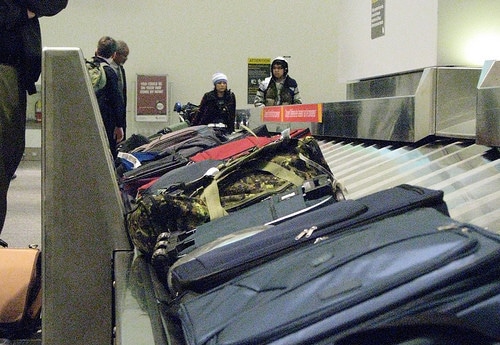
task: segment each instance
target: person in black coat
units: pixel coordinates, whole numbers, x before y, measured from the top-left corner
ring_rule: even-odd
[[[257,107],[285,105],[298,104],[302,104],[301,98],[296,80],[290,77],[288,73],[288,63],[286,59],[282,57],[276,57],[271,64],[271,76],[266,78],[259,83],[259,87],[255,96],[254,105]]]
[[[127,97],[127,86],[126,75],[125,70],[123,66],[128,59],[130,51],[127,43],[121,40],[116,41],[117,46],[116,51],[113,57],[113,63],[111,64],[113,68],[117,74],[118,78],[118,84],[121,95],[124,103],[123,126],[124,135],[123,139],[127,138],[126,137],[126,119]]]
[[[7,194],[10,183],[23,156],[25,145],[26,113],[27,93],[32,94],[36,93],[35,83],[39,78],[41,71],[41,61],[42,51],[40,26],[38,18],[44,16],[52,16],[58,13],[67,6],[68,0],[0,0],[0,234],[4,224],[7,208]]]
[[[204,94],[200,103],[199,111],[195,116],[192,122],[192,125],[204,125],[221,123],[225,125],[227,133],[232,133],[234,130],[234,125],[236,113],[236,100],[235,95],[231,90],[227,88],[227,76],[224,74],[219,72],[212,75],[212,81],[214,85],[214,89]]]
[[[96,92],[96,96],[102,118],[108,139],[109,144],[114,162],[117,157],[117,144],[123,140],[124,136],[125,116],[125,104],[119,87],[117,74],[111,66],[117,45],[115,40],[108,36],[104,36],[98,42],[97,49],[92,61],[102,65],[106,74],[106,83],[104,87]]]

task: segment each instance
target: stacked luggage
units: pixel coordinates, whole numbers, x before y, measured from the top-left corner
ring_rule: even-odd
[[[185,157],[187,163],[167,171],[138,187],[126,219],[130,237],[137,251],[140,262],[151,267],[155,295],[172,344],[365,344],[369,343],[400,344],[426,339],[426,344],[462,343],[493,344],[500,340],[500,237],[474,225],[457,222],[450,217],[442,192],[412,185],[401,185],[354,200],[348,199],[346,190],[327,164],[316,141],[306,129],[276,135],[248,136],[223,142]]]

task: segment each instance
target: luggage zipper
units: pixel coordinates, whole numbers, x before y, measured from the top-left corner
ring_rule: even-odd
[[[318,229],[317,226],[313,226],[307,229],[302,230],[295,238],[295,240],[300,240],[302,237],[309,238],[311,237],[314,231]]]

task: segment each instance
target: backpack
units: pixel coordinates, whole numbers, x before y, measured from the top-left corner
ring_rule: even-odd
[[[317,143],[312,136],[298,139],[277,140],[246,155],[226,162],[217,167],[206,172],[204,176],[196,180],[172,185],[165,190],[158,190],[155,194],[140,196],[136,201],[136,208],[127,215],[127,226],[130,237],[135,247],[146,256],[151,255],[159,235],[164,232],[180,234],[187,233],[202,224],[258,202],[272,195],[303,186],[305,182],[324,174],[330,176],[333,192],[337,182],[326,162]]]
[[[87,69],[93,87],[94,93],[104,88],[106,84],[106,74],[103,65],[98,61],[94,59],[89,60],[87,58],[85,61]]]

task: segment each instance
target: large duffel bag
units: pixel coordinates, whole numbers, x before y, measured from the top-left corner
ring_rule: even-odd
[[[169,290],[173,296],[179,296],[189,290],[201,293],[221,284],[249,269],[300,247],[307,246],[320,238],[338,236],[357,226],[422,207],[433,207],[448,216],[448,210],[443,198],[443,192],[410,185],[401,185],[369,195],[356,200],[348,200],[328,205],[287,219],[277,224],[224,232],[224,227],[210,231],[198,231],[179,242],[177,247],[170,245],[170,257],[176,255],[177,259],[169,269],[167,278]],[[254,225],[247,217],[240,223]],[[219,238],[212,241],[214,234],[220,234]],[[169,240],[175,243],[175,237]],[[199,227],[212,225],[208,223]]]
[[[458,222],[432,208],[421,208],[357,227],[341,235],[320,238],[299,249],[263,264],[228,282],[203,294],[185,300],[179,305],[178,314],[187,344],[298,344],[315,343],[328,338],[324,343],[332,344],[341,333],[364,324],[379,324],[422,312],[451,313],[460,318],[467,319],[492,336],[500,340],[500,314],[497,309],[500,298],[500,265],[500,236],[475,226]]]
[[[336,188],[338,184],[323,156],[316,140],[311,136],[301,139],[285,139],[273,142],[240,158],[227,161],[216,169],[212,169],[200,179],[186,183],[181,183],[157,195],[146,195],[137,199],[137,208],[126,216],[129,234],[136,248],[146,255],[151,255],[159,234],[166,232],[186,232],[205,222],[225,216],[229,213],[260,201],[274,194],[286,191],[291,188],[302,187],[305,182],[321,175],[328,175],[334,191],[343,197],[342,190]]]

